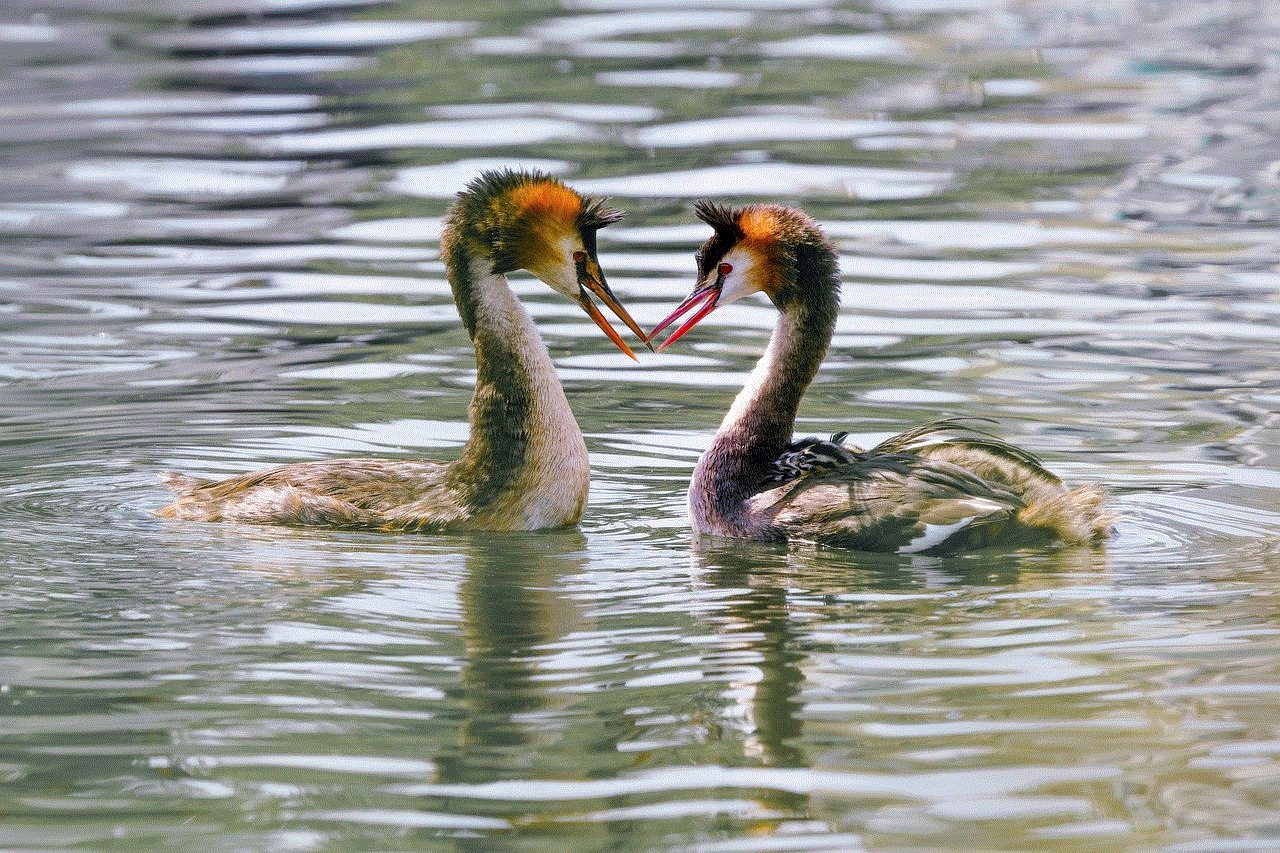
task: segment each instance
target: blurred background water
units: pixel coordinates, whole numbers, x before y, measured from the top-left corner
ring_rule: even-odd
[[[1242,853],[1280,846],[1280,490],[1280,297],[1280,8],[1263,0],[1087,3],[1076,0],[581,0],[475,3],[279,0],[10,0],[0,11],[0,750],[0,851],[1003,851]],[[630,211],[601,236],[601,259],[615,289],[644,325],[656,322],[688,291],[705,226],[690,223],[692,199],[797,203],[821,221],[840,246],[845,301],[832,351],[800,414],[805,434],[847,430],[864,442],[944,413],[988,417],[1072,481],[1108,484],[1120,524],[1106,547],[929,558],[727,545],[693,549],[682,512],[687,475],[764,343],[775,314],[763,301],[726,307],[665,354],[627,362],[575,308],[526,276],[515,283],[549,344],[592,451],[593,495],[579,530],[524,536],[391,536],[158,522],[160,469],[224,475],[280,462],[354,454],[449,456],[464,438],[473,363],[436,251],[440,217],[458,187],[485,166],[539,166]]]

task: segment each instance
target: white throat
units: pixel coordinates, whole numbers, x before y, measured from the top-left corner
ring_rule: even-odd
[[[486,259],[474,261],[472,272],[481,295],[477,311],[477,325],[502,344],[491,349],[477,337],[477,359],[513,361],[512,367],[523,373],[528,383],[527,445],[524,468],[515,487],[522,505],[519,511],[527,515],[532,526],[562,523],[568,514],[574,521],[585,499],[589,481],[589,461],[584,440],[540,333],[522,304],[512,291],[504,275],[492,273]]]
[[[762,405],[770,383],[782,373],[787,355],[794,347],[797,331],[794,321],[786,315],[780,315],[765,351],[757,362],[746,382],[723,419],[710,447],[700,458],[692,476],[688,498],[689,518],[694,529],[702,533],[733,536],[749,536],[753,533],[742,525],[752,524],[743,504],[741,513],[732,518],[720,516],[727,508],[717,505],[717,477],[723,476],[723,466],[727,457],[741,452],[752,436],[742,434],[749,427],[743,426]]]
[[[722,434],[729,428],[740,421],[758,405],[758,401],[770,379],[779,375],[783,369],[783,361],[787,353],[793,349],[795,344],[796,328],[793,320],[785,314],[780,314],[765,351],[759,359],[722,420],[718,434]]]

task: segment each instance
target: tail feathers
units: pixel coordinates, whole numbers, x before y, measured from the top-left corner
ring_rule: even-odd
[[[342,528],[365,528],[375,526],[370,513],[348,501],[330,495],[316,494],[288,484],[278,484],[254,489],[242,494],[238,500],[229,502],[208,489],[215,481],[193,477],[170,471],[161,474],[161,479],[175,494],[175,502],[155,512],[158,517],[181,520],[242,522]]]
[[[1105,490],[1097,486],[1089,485],[1074,488],[1063,493],[1056,508],[1045,506],[1045,512],[1056,509],[1058,521],[1056,525],[1065,540],[1078,543],[1099,542],[1113,531],[1116,517],[1102,506],[1107,496]],[[1038,508],[1028,507],[1028,512],[1033,512]]]
[[[160,478],[164,484],[168,488],[178,497],[189,497],[197,490],[212,483],[211,480],[189,476],[178,471],[168,470],[160,473]]]

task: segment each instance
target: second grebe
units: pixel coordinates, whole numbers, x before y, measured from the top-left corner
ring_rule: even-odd
[[[1068,489],[1031,454],[988,434],[965,419],[947,419],[915,428],[867,450],[844,444],[842,433],[829,440],[792,438],[798,404],[823,359],[833,333],[838,310],[839,288],[835,250],[816,224],[802,212],[781,206],[755,205],[733,210],[704,201],[696,204],[696,214],[715,231],[698,254],[698,282],[691,294],[653,331],[651,338],[700,303],[702,307],[668,337],[660,349],[670,345],[718,306],[763,291],[781,312],[768,346],[695,469],[688,493],[692,526],[701,533],[753,540],[800,540],[872,551],[937,553],[1001,544],[1080,543],[1099,541],[1110,529],[1111,519],[1101,508],[1102,492],[1092,487]]]
[[[475,392],[469,408],[470,436],[457,460],[449,463],[413,459],[353,458],[296,463],[214,482],[170,472],[164,478],[177,500],[157,514],[169,518],[410,531],[421,530],[536,530],[566,526],[578,522],[588,494],[589,464],[584,440],[538,331],[508,285],[505,274],[523,268],[580,305],[610,339],[631,358],[634,354],[592,302],[589,293],[598,297],[643,340],[645,336],[608,287],[597,260],[596,230],[619,220],[621,213],[584,197],[545,174],[507,170],[484,172],[459,194],[444,222],[440,248],[459,314],[474,344],[477,368]]]

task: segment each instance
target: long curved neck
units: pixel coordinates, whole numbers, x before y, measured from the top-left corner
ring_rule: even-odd
[[[752,535],[745,503],[767,476],[775,459],[791,441],[798,405],[823,360],[832,335],[839,302],[833,258],[829,272],[826,263],[818,269],[799,268],[795,292],[805,296],[794,298],[780,313],[767,348],[725,416],[716,435],[696,467],[690,487],[690,509],[696,526],[705,532],[727,532],[730,527],[733,535]]]
[[[475,392],[469,407],[470,436],[455,467],[456,482],[464,484],[468,502],[477,512],[504,500],[509,501],[540,488],[538,470],[545,470],[551,478],[565,466],[586,469],[586,446],[540,334],[502,274],[492,273],[492,260],[462,240],[444,246],[446,264],[457,307],[475,348],[477,371]]]

